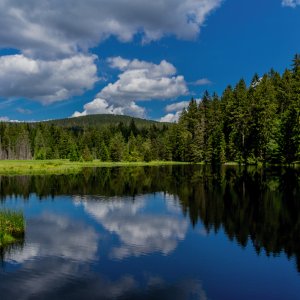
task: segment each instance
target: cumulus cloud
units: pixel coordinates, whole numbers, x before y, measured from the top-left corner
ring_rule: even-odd
[[[85,111],[81,112],[76,111],[73,115],[72,117],[77,117],[89,115],[94,114],[123,114],[123,108],[117,107],[119,108],[115,108],[113,105],[109,105],[107,101],[105,99],[97,98],[90,102],[84,105],[84,110]]]
[[[175,103],[174,103],[166,106],[165,111],[168,112],[181,111],[189,105],[189,101],[183,101]]]
[[[102,89],[98,96],[112,101],[119,104],[123,104],[126,101],[140,100],[167,99],[174,98],[187,93],[187,87],[183,76],[176,76],[176,68],[171,64],[164,60],[157,64],[137,60],[127,61],[127,65],[124,65],[124,59],[120,67],[120,57],[112,58],[108,61],[112,67],[117,67],[124,72],[119,75],[119,79],[115,83],[111,83]]]
[[[79,0],[66,1],[54,0],[0,0],[0,47],[7,47],[19,49],[28,55],[42,57],[51,57],[61,55],[69,55],[79,50],[86,50],[102,41],[110,36],[114,36],[123,42],[131,41],[135,34],[142,33],[144,41],[157,40],[167,35],[174,35],[181,39],[194,39],[199,33],[201,27],[209,14],[221,4],[222,0],[164,0],[160,1],[132,0],[125,1],[121,0],[87,0],[83,1]]]
[[[135,103],[139,101],[158,100],[170,99],[187,94],[188,90],[184,77],[176,74],[177,70],[172,64],[164,60],[157,64],[152,63],[135,59],[129,60],[119,57],[108,58],[110,67],[121,71],[116,82],[110,83],[101,90],[93,101],[84,105],[84,112],[75,112],[73,116],[101,113],[105,113],[126,114],[143,117],[145,113],[144,109]]]
[[[84,1],[78,0],[63,1],[57,0],[0,0],[0,48],[9,48],[17,50],[20,55],[3,57],[0,76],[0,98],[12,98],[17,97],[38,100],[47,104],[67,99],[73,96],[82,94],[85,90],[92,88],[97,78],[94,57],[89,54],[89,49],[97,45],[112,35],[122,42],[129,42],[137,35],[141,36],[144,43],[172,35],[180,39],[193,39],[197,37],[208,15],[220,5],[223,0],[163,0],[159,1],[137,0],[88,0]],[[112,63],[121,70],[127,70],[123,77],[117,83],[107,86],[102,94],[122,97],[118,90],[124,87],[123,80],[129,80],[129,76],[143,76],[143,69],[153,69],[150,65],[138,67],[139,61],[130,62],[124,61],[125,67],[118,65],[122,60]],[[136,80],[125,86],[129,89],[129,95],[133,95],[135,84],[141,85],[146,84],[144,92],[139,89],[136,96],[148,97],[147,91],[152,88],[157,88],[163,90],[165,86],[171,88],[177,85],[182,85],[183,77],[178,76],[173,78],[163,78],[160,82],[142,78],[140,82]],[[127,108],[122,105],[114,103],[114,109],[128,111],[141,115],[143,110],[131,101]],[[166,94],[177,94],[175,90],[168,89]],[[3,76],[4,65],[7,78]],[[159,73],[163,66],[159,66]],[[102,96],[96,96],[108,100]],[[113,104],[109,103],[108,108]]]
[[[28,58],[22,54],[12,55],[0,56],[0,96],[7,99],[18,98],[24,98],[36,100],[46,104],[50,104],[54,102],[65,100],[73,96],[81,95],[87,90],[92,88],[94,84],[98,79],[97,74],[97,68],[95,62],[97,56],[79,54],[68,58],[53,60],[44,60]],[[18,110],[19,112],[28,114],[28,112]]]
[[[161,122],[165,122],[174,123],[178,122],[178,121],[180,117],[181,112],[179,111],[175,113],[169,113],[162,117],[161,117],[159,121]]]
[[[286,7],[290,7],[294,8],[298,5],[300,5],[300,0],[282,0],[282,5]]]
[[[127,115],[131,115],[141,117],[145,116],[145,110],[144,108],[139,106],[133,101],[129,102],[130,103],[123,105],[125,106],[116,106],[113,104],[110,105],[105,99],[97,98],[92,101],[84,105],[84,110],[85,111],[81,112],[76,111],[72,116],[73,117],[77,117],[95,114],[104,114]]]
[[[190,101],[183,101],[175,103],[166,106],[164,110],[168,113],[166,115],[159,119],[161,120],[158,121],[163,122],[169,122],[171,123],[178,122],[180,116],[183,109],[188,107]],[[202,100],[200,99],[195,99],[198,103]]]
[[[21,54],[4,56],[0,57],[0,96],[8,98],[13,98],[22,97],[41,101],[45,104],[63,100],[73,96],[82,94],[86,90],[91,88],[97,80],[97,69],[95,63],[96,56],[89,56],[80,54],[75,56],[58,60],[49,61],[41,60],[35,60],[27,57]]]

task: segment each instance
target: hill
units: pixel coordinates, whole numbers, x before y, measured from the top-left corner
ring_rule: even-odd
[[[155,121],[138,118],[122,115],[98,114],[96,115],[91,115],[73,118],[69,118],[53,120],[44,122],[43,123],[53,124],[58,126],[67,127],[100,127],[113,125],[117,125],[122,123],[128,127],[133,120],[135,124],[138,128],[147,127],[154,125],[161,128],[165,125],[169,125],[169,123],[163,123]]]

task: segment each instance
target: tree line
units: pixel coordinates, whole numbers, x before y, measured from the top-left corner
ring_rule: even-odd
[[[177,126],[172,129],[176,132],[176,139],[173,144],[173,153],[175,160],[216,162],[222,162],[235,161],[243,163],[256,163],[260,162],[281,163],[289,163],[300,160],[300,55],[296,55],[293,61],[292,69],[284,72],[282,76],[273,70],[261,77],[255,74],[248,88],[242,78],[235,87],[228,86],[220,97],[215,94],[210,96],[206,91],[199,105],[192,99],[187,109],[183,111]]]
[[[137,161],[166,160],[194,162],[202,162],[216,164],[232,161],[245,164],[270,163],[291,163],[300,160],[300,55],[296,54],[293,60],[292,69],[286,69],[282,75],[273,70],[259,77],[256,73],[248,87],[242,78],[234,87],[228,86],[221,96],[205,92],[199,104],[192,98],[187,108],[183,110],[177,124],[159,126],[154,123],[137,127],[133,118],[130,123],[120,122],[116,125],[95,126],[87,124],[80,126],[67,126],[68,121],[64,121],[64,126],[50,122],[32,123],[0,123],[0,159],[69,159],[73,161],[98,159],[102,161]]]

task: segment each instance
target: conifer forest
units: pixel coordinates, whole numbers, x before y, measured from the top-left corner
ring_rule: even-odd
[[[231,162],[250,164],[266,163],[279,164],[288,164],[300,161],[300,55],[296,54],[290,67],[281,74],[272,69],[262,76],[255,74],[248,86],[242,78],[235,86],[228,86],[221,96],[205,92],[201,101],[191,100],[187,108],[182,111],[178,123],[140,122],[131,117],[129,122],[124,122],[120,115],[120,120],[110,124],[93,122],[77,123],[72,119],[67,119],[63,122],[53,121],[30,123],[22,123],[0,122],[0,159],[5,160],[17,159],[21,160],[36,159],[68,159],[73,161],[98,159],[102,161],[150,161],[155,160],[197,162],[216,164]],[[91,116],[94,120],[103,116]]]

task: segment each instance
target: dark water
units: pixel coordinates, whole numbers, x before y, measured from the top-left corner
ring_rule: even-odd
[[[81,175],[0,177],[0,207],[24,209],[27,224],[25,240],[17,245],[0,250],[1,261],[0,270],[0,299],[203,299],[300,299],[300,169],[284,168],[256,169],[241,169],[228,167],[216,170],[199,166],[85,169]]]

